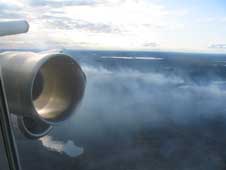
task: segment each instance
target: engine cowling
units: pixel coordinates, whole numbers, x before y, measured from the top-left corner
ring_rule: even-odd
[[[52,126],[57,124],[69,118],[75,111],[78,107],[83,97],[85,89],[86,79],[85,75],[80,66],[71,56],[60,53],[56,54],[51,54],[27,52],[5,52],[0,55],[0,63],[2,70],[2,74],[4,83],[10,112],[17,116],[18,127],[24,135],[30,138],[38,138],[47,134],[52,128]]]

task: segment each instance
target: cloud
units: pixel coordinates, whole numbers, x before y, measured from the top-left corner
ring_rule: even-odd
[[[79,0],[68,0],[64,1],[54,0],[24,0],[20,1],[18,0],[8,1],[4,0],[2,7],[5,10],[1,10],[0,15],[2,18],[9,19],[27,19],[31,25],[29,33],[25,36],[24,44],[20,44],[21,38],[15,37],[13,46],[11,43],[11,37],[8,42],[6,37],[3,46],[7,46],[29,47],[32,41],[37,41],[44,46],[48,41],[49,45],[45,48],[58,45],[64,48],[78,48],[80,42],[86,42],[80,45],[87,48],[100,48],[104,49],[108,48],[117,49],[140,48],[147,48],[142,45],[146,42],[151,41],[155,42],[158,39],[153,39],[155,32],[161,30],[165,31],[169,24],[175,26],[174,28],[169,28],[172,30],[176,29],[177,23],[171,22],[169,18],[181,15],[175,11],[167,9],[164,5],[150,2],[145,0],[122,0],[87,0],[83,1]],[[38,44],[36,48],[40,48]]]
[[[213,44],[208,47],[211,49],[226,49],[226,44]]]
[[[42,145],[51,150],[54,151],[67,154],[68,156],[72,157],[76,157],[82,154],[83,152],[83,148],[81,148],[75,145],[73,141],[69,140],[65,143],[60,141],[54,140],[53,140],[51,136],[46,136],[44,137],[38,140],[40,140],[42,144]]]
[[[34,7],[41,6],[47,6],[57,8],[61,8],[65,6],[90,6],[97,5],[98,3],[98,1],[92,0],[67,0],[63,1],[53,0],[28,0],[28,1],[31,6],[36,6]]]
[[[165,60],[157,61],[152,61],[145,60],[141,65],[139,61],[128,59],[120,59],[120,55],[126,57],[137,55],[136,53],[119,53],[117,59],[112,59],[112,55],[108,53],[100,53],[106,58],[94,58],[98,53],[94,52],[93,56],[87,56],[87,60],[81,56],[82,66],[87,76],[87,86],[84,100],[78,113],[62,127],[57,127],[56,134],[63,137],[68,136],[79,141],[85,149],[85,155],[81,160],[84,169],[103,167],[111,167],[111,169],[117,169],[123,166],[123,169],[127,169],[133,165],[140,169],[175,169],[207,169],[220,169],[218,165],[224,164],[224,140],[225,118],[226,82],[224,76],[210,71],[213,69],[201,70],[193,65],[188,67],[179,66],[178,64],[172,65]],[[165,160],[164,167],[160,166],[156,166],[156,164],[162,165]],[[184,159],[184,152],[186,152],[186,159]],[[123,162],[121,165],[115,162]],[[218,146],[218,149],[212,146]],[[147,156],[149,158],[146,163]],[[220,122],[213,122],[216,120]],[[200,162],[197,164],[193,162]]]
[[[223,87],[226,82],[212,72],[205,76],[200,76],[201,73],[191,77],[193,74],[179,69],[163,67],[159,68],[153,67],[153,71],[147,72],[143,72],[139,70],[125,67],[120,67],[116,64],[112,64],[117,68],[113,70],[105,67],[95,67],[88,65],[82,65],[82,67],[86,73],[88,82],[85,97],[83,102],[83,106],[80,111],[81,115],[76,115],[75,119],[72,119],[72,123],[77,119],[73,131],[79,134],[87,133],[92,136],[97,134],[93,132],[105,133],[105,129],[114,128],[119,134],[126,132],[136,130],[139,126],[161,127],[173,123],[178,125],[191,124],[198,122],[204,119],[210,119],[220,115],[224,116],[225,108],[226,92]],[[111,63],[112,59],[107,60],[106,58],[101,60]],[[123,59],[117,59],[118,63],[124,63]],[[128,59],[126,62],[137,62]],[[143,62],[154,62],[151,60],[146,60]],[[190,72],[196,72],[194,69]],[[148,68],[143,67],[144,70]]]
[[[144,50],[149,48],[147,42],[157,42],[161,45],[161,49],[181,49],[204,48],[209,51],[207,40],[211,38],[209,33],[203,31],[200,32],[200,28],[204,26],[197,22],[191,21],[191,9],[179,7],[173,3],[169,6],[168,4],[161,1],[135,0],[68,0],[64,1],[56,0],[14,0],[10,1],[4,0],[0,0],[0,17],[3,19],[27,19],[31,25],[29,33],[25,37],[24,44],[21,44],[21,38],[15,37],[12,45],[10,40],[4,39],[4,46],[15,46],[22,48],[27,47],[29,48],[32,41],[37,41],[44,46],[47,43],[46,48],[57,46],[61,48],[77,48],[81,46],[88,49],[99,49],[126,50],[130,49],[137,50]],[[218,25],[216,28],[212,28],[211,32],[224,32],[216,30],[224,27],[224,25]],[[193,42],[190,37],[197,37],[196,34],[203,36]],[[223,20],[226,17],[217,17]],[[219,51],[223,48],[215,48]],[[223,24],[224,21],[216,23]],[[209,20],[214,17],[211,15]],[[194,18],[202,18],[198,16]],[[78,43],[86,42],[82,44]]]
[[[45,18],[47,25],[51,26],[49,27],[53,29],[55,29],[54,28],[66,30],[79,30],[96,33],[119,33],[121,32],[119,28],[115,27],[112,25],[105,24],[101,23],[94,23],[82,20],[78,20],[65,17],[54,16],[50,16],[46,15],[42,17]]]
[[[29,4],[33,6],[46,6],[55,7],[59,8],[65,6],[89,6],[106,5],[119,5],[127,1],[125,0],[66,0],[62,1],[56,0],[28,0]],[[136,2],[136,0],[129,0]]]
[[[154,48],[159,46],[157,43],[153,42],[147,42],[149,43],[144,43],[143,46],[145,47],[149,47]]]
[[[63,159],[63,155],[56,155],[50,156],[41,149],[35,150],[34,157],[30,157],[31,153],[25,143],[21,151],[27,150],[28,154],[21,156],[24,160],[29,160],[30,163],[24,162],[28,167],[35,167],[35,169],[39,169],[44,166],[50,167],[55,166],[55,169],[63,169],[57,164],[63,164],[64,169],[128,169],[133,166],[139,169],[183,169],[193,169],[197,170],[204,169],[223,169],[225,166],[225,142],[226,137],[225,133],[225,110],[226,91],[225,70],[221,67],[217,68],[211,65],[207,67],[201,64],[201,68],[195,65],[190,65],[184,61],[181,65],[169,62],[167,56],[162,60],[132,60],[128,57],[145,57],[150,53],[124,52],[112,53],[106,52],[84,52],[83,56],[79,56],[80,52],[74,54],[80,63],[87,76],[87,87],[83,102],[77,113],[68,121],[54,128],[53,134],[54,138],[49,136],[40,140],[46,148],[65,154],[67,150],[73,151],[74,146],[72,142],[63,142],[58,139],[78,141],[80,146],[84,146],[84,154],[78,159]],[[154,53],[153,58],[160,58],[162,53]],[[46,164],[40,164],[40,162],[46,162]],[[124,60],[119,58],[125,56]],[[188,60],[189,62],[189,57],[184,56]],[[168,54],[173,58],[172,54]]]
[[[18,3],[15,1],[10,2],[6,1],[2,0],[4,1],[0,1],[0,14],[1,20],[14,19],[18,19],[24,17],[24,13],[22,12],[18,12],[22,10],[23,5],[19,3]]]

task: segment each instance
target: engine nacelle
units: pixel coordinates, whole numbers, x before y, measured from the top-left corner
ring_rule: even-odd
[[[2,72],[10,113],[16,114],[19,128],[25,136],[32,138],[38,138],[47,134],[52,129],[52,125],[54,125],[65,120],[73,114],[81,101],[83,97],[85,89],[86,79],[85,75],[80,66],[72,57],[61,53],[57,54],[45,54],[29,52],[5,52],[0,54],[0,64],[2,68]]]

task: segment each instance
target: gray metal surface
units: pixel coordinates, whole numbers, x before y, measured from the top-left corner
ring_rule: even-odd
[[[0,128],[0,169],[3,170],[9,170],[9,166],[5,150],[5,146],[3,140],[3,138],[2,133]]]
[[[47,55],[28,52],[22,52],[14,53],[7,52],[0,54],[0,63],[2,67],[2,72],[6,87],[6,94],[9,101],[9,108],[11,113],[22,116],[37,118],[47,123],[56,124],[54,123],[60,122],[68,118],[74,111],[82,99],[85,87],[85,76],[80,67],[75,60],[68,56],[63,54],[57,54]]]
[[[86,80],[85,75],[77,62],[69,56],[61,53],[57,54],[26,52],[5,52],[0,54],[0,66],[2,66],[2,73],[6,89],[6,94],[8,101],[10,113],[17,115],[16,117],[20,130],[26,135],[36,138],[46,135],[52,128],[51,126],[59,123],[65,120],[70,116],[75,113],[76,108],[79,106],[81,100],[82,100],[85,89]]]
[[[29,30],[29,23],[28,25],[27,21],[21,20],[23,21],[10,21],[0,22],[0,36],[12,35],[16,34],[25,33]]]
[[[5,162],[3,165],[3,166],[7,166],[5,160],[6,159],[8,163],[8,166],[10,170],[19,170],[21,169],[20,162],[17,150],[17,146],[16,146],[14,137],[12,125],[11,124],[9,112],[7,100],[5,93],[5,89],[4,82],[2,76],[2,72],[0,75],[0,124],[1,134],[0,139],[1,137],[1,141],[0,143],[2,148],[1,149],[3,153],[4,158],[1,160]]]

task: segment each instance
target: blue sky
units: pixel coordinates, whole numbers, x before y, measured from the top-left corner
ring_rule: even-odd
[[[2,38],[0,44],[2,48],[62,48],[118,50],[162,50],[185,51],[214,52],[226,52],[226,1],[222,0],[128,0],[67,0],[63,1],[57,0],[9,0],[0,0],[0,16],[2,20],[23,19],[27,19],[31,25],[29,34],[6,37]]]

